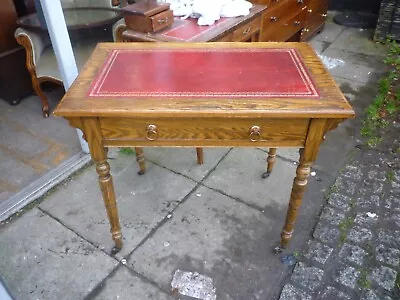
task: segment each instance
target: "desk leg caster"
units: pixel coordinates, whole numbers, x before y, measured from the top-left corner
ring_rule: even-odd
[[[277,148],[270,148],[268,153],[267,164],[267,172],[264,172],[261,177],[264,179],[268,178],[272,172],[274,165],[276,161],[276,156]]]
[[[113,247],[111,250],[111,254],[114,255],[120,252],[121,248]]]
[[[260,176],[264,179],[265,179],[269,177],[271,173],[272,172],[265,172]]]
[[[122,236],[120,230],[112,233],[115,244],[115,245],[111,250],[111,254],[114,255],[118,253],[122,248],[123,243],[122,240]]]
[[[285,247],[284,247],[280,245],[278,246],[273,249],[274,254],[278,254],[281,253],[285,250]]]
[[[145,161],[143,149],[139,147],[136,147],[135,149],[136,155],[136,159],[139,165],[140,170],[138,171],[138,175],[141,175],[145,174]]]

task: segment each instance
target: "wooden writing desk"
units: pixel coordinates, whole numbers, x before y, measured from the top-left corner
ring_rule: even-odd
[[[110,44],[99,44],[91,57],[55,111],[56,115],[65,117],[71,125],[82,130],[89,145],[91,155],[95,163],[115,245],[114,252],[122,248],[122,238],[113,185],[105,147],[137,147],[168,146],[207,147],[272,147],[268,161],[273,161],[275,147],[301,147],[300,159],[293,185],[286,221],[282,232],[280,249],[286,246],[292,235],[297,212],[301,203],[312,163],[316,158],[325,133],[334,128],[345,119],[354,116],[354,112],[311,47],[302,43],[176,43],[114,43]]]
[[[225,42],[242,42],[246,41],[257,42],[261,36],[262,12],[268,8],[263,5],[255,5],[250,9],[250,15],[232,18],[222,18],[214,24],[210,26],[201,26],[197,25],[197,19],[190,18],[186,19],[182,19],[177,16],[172,26],[155,33],[144,33],[129,29],[125,29],[125,26],[119,28],[116,33],[117,41],[134,42],[208,42],[212,41]]]

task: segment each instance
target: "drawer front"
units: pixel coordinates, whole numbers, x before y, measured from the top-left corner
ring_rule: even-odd
[[[306,7],[306,6],[302,0],[281,0],[274,6],[269,10],[264,13],[262,19],[262,25],[263,32],[270,30],[278,24],[289,17],[294,15],[298,13]]]
[[[325,23],[326,19],[326,14],[315,14],[307,18],[306,24],[302,32],[301,40],[303,41],[306,40],[314,35],[321,26]]]
[[[233,40],[233,35],[232,33],[230,34],[224,35],[224,36],[214,41],[219,42],[232,42]]]
[[[100,120],[105,146],[131,145],[132,146],[176,146],[255,146],[260,145],[279,146],[295,146],[300,147],[304,145],[309,123],[309,119],[225,119],[220,118],[206,119],[186,118],[178,119],[166,118],[150,120],[152,119],[116,118],[103,118]]]
[[[319,13],[326,13],[328,8],[328,1],[326,0],[311,0],[307,5],[308,12],[312,14]]]
[[[281,20],[288,14],[287,7],[287,0],[282,0],[278,2],[276,2],[275,6],[271,6],[271,8],[266,10],[262,17],[262,22],[263,30],[267,30],[270,26],[276,25]]]
[[[251,3],[255,4],[264,5],[268,7],[270,6],[270,4],[271,0],[250,0]]]
[[[269,30],[264,32],[262,39],[264,41],[269,41],[284,42],[301,30],[305,26],[305,22],[306,8],[304,7],[299,13],[283,21],[273,28]]]
[[[258,17],[253,20],[247,23],[242,25],[235,30],[233,32],[233,41],[237,42],[244,41],[245,41],[251,37],[254,33],[259,32],[261,23],[261,19],[262,18]]]
[[[326,3],[313,2],[307,7],[307,11],[305,28],[303,29],[301,39],[302,41],[306,40],[316,34],[317,32],[322,26],[326,21],[328,8],[327,1],[322,1]]]
[[[287,1],[285,0],[270,0],[270,7],[272,7],[276,6],[280,4],[283,4],[281,3]]]
[[[161,30],[173,24],[173,13],[171,10],[167,10],[167,11],[162,12],[151,17],[150,17],[153,30],[153,32],[156,32]]]

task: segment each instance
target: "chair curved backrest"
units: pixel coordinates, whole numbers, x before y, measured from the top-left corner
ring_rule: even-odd
[[[112,0],[61,0],[61,4],[63,8],[85,7],[105,7],[109,8],[113,7],[112,4]]]

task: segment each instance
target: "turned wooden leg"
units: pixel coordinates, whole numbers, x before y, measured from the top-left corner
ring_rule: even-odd
[[[270,148],[268,153],[267,164],[267,172],[265,172],[262,174],[262,178],[267,178],[271,174],[276,161],[276,156],[277,148]]]
[[[305,161],[303,154],[303,148],[300,152],[300,162],[297,168],[296,172],[296,176],[294,180],[291,193],[290,200],[285,223],[281,235],[281,245],[274,250],[277,252],[279,252],[286,247],[293,234],[294,226],[300,206],[301,205],[306,186],[308,182],[307,178],[308,178],[310,174],[311,166],[312,162]]]
[[[103,198],[111,228],[112,237],[115,242],[115,248],[111,249],[113,254],[117,253],[122,247],[122,235],[120,226],[119,221],[118,212],[116,204],[116,198],[111,174],[110,173],[110,167],[107,161],[103,160],[104,161],[96,161],[96,170],[98,174],[99,178],[100,187],[102,192]]]
[[[312,164],[315,160],[318,154],[320,145],[323,140],[323,137],[328,127],[327,120],[321,119],[312,119],[309,128],[304,148],[300,150],[300,155],[299,164],[296,171],[296,176],[294,179],[285,223],[281,235],[281,245],[273,249],[275,253],[279,253],[283,251],[292,237],[293,231],[299,208],[300,208],[305,190],[308,182],[308,178],[310,174]]]
[[[204,159],[203,148],[196,148],[197,156],[197,161],[199,165],[200,163],[200,165],[204,163]]]
[[[118,252],[122,247],[122,236],[117,207],[116,202],[116,198],[111,174],[110,173],[110,167],[107,161],[106,151],[102,144],[102,138],[100,124],[97,118],[82,118],[83,131],[89,146],[91,156],[95,163],[98,176],[99,182],[111,229],[112,238],[115,243],[115,247],[110,251],[114,254]]]
[[[139,147],[137,147],[135,148],[137,163],[138,161],[139,167],[140,169],[138,173],[139,175],[143,175],[145,172],[145,159],[144,155],[143,148]]]

